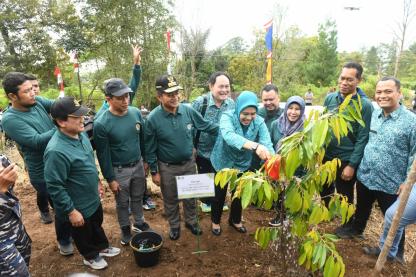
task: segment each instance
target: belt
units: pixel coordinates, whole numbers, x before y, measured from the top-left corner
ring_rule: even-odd
[[[125,164],[113,165],[113,167],[122,168],[127,168],[136,166],[139,162],[141,160],[139,160],[129,163]]]
[[[187,160],[179,162],[169,162],[159,161],[162,163],[168,166],[176,166],[183,165],[189,162],[190,160],[191,162],[190,158],[189,160]]]

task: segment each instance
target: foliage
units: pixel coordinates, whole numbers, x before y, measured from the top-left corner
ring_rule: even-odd
[[[241,198],[242,207],[245,208],[252,203],[269,210],[279,198],[284,199],[283,207],[290,220],[290,234],[300,240],[298,263],[311,271],[321,270],[325,276],[344,276],[345,266],[341,256],[335,248],[336,236],[328,234],[320,234],[318,227],[320,223],[329,221],[337,217],[341,217],[341,222],[345,223],[349,220],[355,211],[355,206],[348,204],[346,197],[336,194],[332,195],[327,208],[319,196],[324,186],[334,181],[336,177],[336,172],[341,162],[337,159],[323,162],[325,147],[334,136],[340,142],[341,137],[345,137],[352,130],[351,123],[356,121],[364,125],[361,116],[361,101],[350,100],[352,96],[348,96],[337,110],[320,115],[318,111],[311,112],[304,125],[304,130],[296,133],[282,140],[282,144],[277,155],[273,156],[258,172],[240,172],[235,169],[224,169],[215,175],[215,184],[223,187],[229,182],[231,190],[235,189],[234,197]],[[265,248],[280,236],[283,229],[276,227],[262,227],[257,230],[255,237],[260,247]],[[306,173],[300,178],[294,175],[301,168]]]
[[[327,20],[325,24],[321,24],[319,28],[317,44],[315,48],[313,48],[310,54],[310,60],[305,69],[306,80],[311,83],[313,83],[324,86],[328,85],[335,79],[337,72],[338,59],[337,54],[337,33],[336,26],[334,21]]]

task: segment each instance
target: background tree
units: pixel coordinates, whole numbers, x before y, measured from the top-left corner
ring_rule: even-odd
[[[403,0],[403,16],[400,23],[398,23],[398,25],[397,29],[394,34],[397,40],[398,50],[397,48],[397,53],[395,61],[394,70],[394,76],[397,77],[398,75],[400,64],[401,57],[404,50],[405,41],[407,37],[407,32],[410,26],[411,22],[416,14],[416,8],[413,2],[413,0]]]
[[[312,50],[308,58],[308,63],[305,69],[305,77],[308,82],[321,86],[325,86],[331,84],[338,74],[337,39],[337,33],[335,21],[328,20],[319,26],[318,37],[316,45]]]
[[[188,100],[195,85],[198,87],[203,86],[203,79],[205,78],[205,74],[199,74],[199,71],[207,54],[207,49],[206,51],[208,37],[209,37],[210,30],[190,29],[189,31],[183,28],[182,27],[181,34],[181,38],[180,49],[182,58],[177,67],[177,72],[182,84],[184,88],[184,98]]]

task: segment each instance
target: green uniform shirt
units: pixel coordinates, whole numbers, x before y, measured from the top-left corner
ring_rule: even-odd
[[[263,108],[259,108],[257,114],[263,118],[270,133],[271,127],[272,122],[279,118],[282,113],[285,110],[278,107],[277,110],[269,111],[265,109],[267,108],[261,107]]]
[[[11,107],[3,114],[2,123],[5,133],[18,144],[22,152],[25,163],[28,169],[30,180],[33,183],[40,183],[44,182],[44,169],[43,156],[45,148],[56,129],[49,115],[51,105],[54,102],[41,97],[36,97],[36,104],[27,111],[20,111]]]
[[[175,114],[169,113],[160,105],[153,110],[147,117],[145,128],[145,140],[146,158],[152,172],[157,171],[157,160],[169,163],[178,163],[192,159],[193,149],[193,139],[192,128],[208,132],[212,135],[216,136],[218,132],[218,124],[204,120],[199,112],[195,111],[192,107],[180,103]]]
[[[75,139],[68,136],[58,130],[53,136],[47,146],[44,154],[45,168],[45,179],[49,194],[53,201],[56,214],[61,218],[67,218],[68,214],[74,209],[78,210],[82,214],[84,218],[88,218],[96,211],[100,204],[100,200],[98,192],[98,172],[96,168],[93,151],[89,140],[85,133],[79,134],[79,139]]]
[[[140,111],[134,107],[128,107],[128,110],[126,114],[122,116],[118,116],[113,114],[107,109],[98,119],[94,121],[94,139],[98,160],[104,177],[110,182],[116,178],[113,170],[113,166],[124,165],[140,160],[143,147],[143,139],[140,137],[143,131],[143,122]]]
[[[351,123],[353,130],[352,134],[351,131],[348,136],[342,138],[339,145],[337,139],[333,136],[331,141],[326,150],[325,158],[329,159],[338,158],[342,161],[348,162],[348,164],[356,169],[360,162],[363,156],[364,150],[369,138],[369,132],[373,107],[368,98],[360,97],[362,106],[361,115],[366,127],[362,127],[358,122]],[[343,100],[341,95],[339,92],[335,92],[328,95],[325,99],[324,106],[330,111],[337,109]],[[357,94],[352,97],[352,99],[357,100]]]

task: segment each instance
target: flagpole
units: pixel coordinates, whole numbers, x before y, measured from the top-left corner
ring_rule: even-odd
[[[272,19],[263,26],[266,30],[265,42],[267,50],[268,50],[267,55],[267,60],[266,77],[266,81],[268,84],[272,83],[272,60],[273,40],[273,19]]]
[[[80,78],[80,71],[78,59],[78,55],[75,51],[74,60],[74,71],[77,75],[77,77],[79,89],[80,100],[83,101],[82,86]]]
[[[167,50],[168,52],[168,58],[167,73],[170,75],[172,73],[171,66],[171,54],[170,47],[171,37],[171,33],[168,28],[168,30],[166,32]]]

